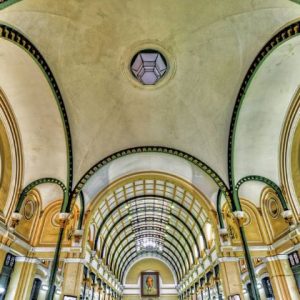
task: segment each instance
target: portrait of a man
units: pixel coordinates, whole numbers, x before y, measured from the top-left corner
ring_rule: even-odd
[[[157,272],[142,272],[141,275],[141,293],[142,297],[146,297],[148,296],[155,297],[159,297],[159,273]]]

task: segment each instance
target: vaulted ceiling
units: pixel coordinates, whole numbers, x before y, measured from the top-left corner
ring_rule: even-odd
[[[299,27],[291,39],[285,32],[282,41],[262,47],[282,28],[300,16],[300,6],[291,1],[281,0],[193,0],[152,0],[104,0],[62,1],[22,0],[0,11],[0,24],[6,24],[24,34],[36,47],[45,60],[41,63],[36,54],[32,60],[32,49],[15,40],[11,34],[0,40],[0,86],[15,115],[22,142],[24,175],[23,187],[40,177],[54,177],[68,184],[68,163],[73,159],[73,188],[86,172],[81,187],[87,208],[108,185],[124,176],[139,172],[163,172],[179,177],[200,190],[205,198],[215,204],[218,189],[229,184],[228,167],[228,141],[233,111],[239,111],[239,116],[235,129],[235,142],[232,154],[236,182],[244,176],[256,174],[267,177],[280,186],[280,146],[282,130],[287,112],[298,89],[300,51]],[[92,221],[99,227],[103,226],[100,236],[110,233],[108,240],[117,258],[123,250],[132,248],[124,259],[124,264],[137,249],[144,236],[151,237],[155,244],[164,247],[167,257],[178,257],[173,270],[182,278],[193,259],[194,245],[193,234],[185,228],[189,213],[199,219],[198,232],[195,223],[189,225],[199,236],[201,226],[208,222],[195,201],[182,196],[173,207],[166,194],[169,188],[175,196],[178,186],[168,187],[167,182],[163,182],[163,197],[158,197],[158,184],[153,177],[141,182],[133,181],[131,187],[136,194],[129,195],[129,187],[123,186],[120,200],[116,190],[100,206]],[[145,86],[135,80],[129,69],[130,63],[135,54],[142,49],[156,49],[164,55],[169,68],[163,79],[154,86]],[[138,146],[162,146],[163,151],[130,152],[104,160],[102,165],[89,169],[97,162],[118,151]],[[258,206],[262,183],[248,183],[239,192]],[[61,191],[49,184],[39,187],[44,205],[61,197]],[[57,97],[65,105],[72,141],[65,138],[64,112],[59,111]],[[188,251],[181,258],[178,249],[186,243]],[[243,93],[238,100],[244,104],[239,107],[235,106],[241,85]],[[101,220],[112,213],[108,224],[102,225]],[[173,238],[168,242],[165,230],[171,230]],[[169,157],[164,154],[169,148],[175,149]],[[116,266],[112,265],[117,276],[122,276]],[[173,221],[169,221],[170,215],[174,215]],[[111,258],[107,256],[107,264]]]
[[[41,52],[52,70],[62,93],[69,119],[72,137],[74,160],[74,181],[76,182],[89,167],[100,159],[116,151],[133,146],[150,145],[168,146],[188,152],[209,164],[227,183],[227,144],[230,120],[237,93],[248,68],[257,53],[271,36],[285,24],[299,16],[300,8],[297,4],[284,0],[256,1],[166,1],[114,1],[110,0],[96,1],[62,1],[24,0],[0,11],[0,19],[23,32]],[[6,70],[1,81],[1,86],[12,105],[18,118],[24,146],[25,159],[30,175],[25,183],[45,172],[53,173],[65,181],[62,129],[50,89],[35,65],[21,50],[6,42],[1,42],[0,48],[2,61],[1,68]],[[162,50],[169,63],[169,76],[159,86],[145,87],[136,82],[128,71],[128,66],[133,55],[140,49],[150,47]]]

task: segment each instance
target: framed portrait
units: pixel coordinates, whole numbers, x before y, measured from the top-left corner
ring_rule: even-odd
[[[158,297],[160,296],[159,277],[159,273],[157,272],[142,272],[141,275],[141,296],[144,297]]]

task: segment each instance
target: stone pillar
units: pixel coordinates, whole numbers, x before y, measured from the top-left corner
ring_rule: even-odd
[[[238,294],[242,300],[243,299],[244,299],[242,287],[242,284],[240,270],[238,260],[238,258],[232,257],[224,257],[219,259],[220,263],[220,275],[223,288],[223,292],[226,300],[229,296]]]
[[[278,256],[266,257],[265,261],[269,275],[275,298],[280,299],[290,300],[299,299],[299,295],[298,290],[293,273],[291,269],[287,255],[276,255]]]
[[[40,262],[36,259],[32,258],[21,257],[17,257],[13,272],[12,272],[6,296],[4,297],[7,299],[29,299],[33,284],[34,278],[36,272],[37,264]]]
[[[8,247],[2,244],[0,246],[0,273],[4,264],[5,259],[9,249]]]
[[[67,258],[64,268],[64,275],[63,273],[64,278],[62,286],[61,298],[62,300],[64,295],[70,295],[79,297],[80,295],[82,282],[83,280],[83,267],[84,265],[81,259],[77,258],[73,259],[69,258],[68,260]]]

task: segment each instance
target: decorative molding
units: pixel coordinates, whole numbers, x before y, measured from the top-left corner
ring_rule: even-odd
[[[90,178],[100,169],[109,163],[115,160],[132,154],[145,153],[159,153],[173,155],[184,159],[197,166],[209,176],[217,185],[224,194],[226,198],[230,200],[230,194],[228,188],[225,183],[217,173],[206,164],[199,159],[185,152],[176,149],[160,146],[139,146],[141,147],[136,147],[125,149],[108,156],[101,160],[89,169],[82,177],[76,185],[72,193],[72,198],[75,200],[79,193]]]
[[[235,257],[222,257],[218,258],[218,260],[220,263],[231,262],[239,262],[239,258]]]
[[[286,202],[284,198],[281,190],[278,185],[271,180],[265,177],[258,175],[248,175],[250,176],[246,176],[239,180],[235,186],[234,190],[238,193],[240,186],[244,183],[250,181],[255,181],[262,182],[269,186],[274,190],[278,197],[284,210],[288,210],[288,207]]]
[[[282,254],[274,256],[266,257],[264,259],[265,262],[269,262],[281,260],[286,260],[288,259],[288,255]]]
[[[73,156],[71,136],[70,128],[66,110],[62,96],[60,90],[52,72],[49,66],[44,58],[40,52],[29,40],[29,39],[17,30],[6,24],[0,23],[0,37],[10,41],[18,45],[22,49],[26,51],[34,60],[39,66],[43,72],[52,90],[58,106],[59,111],[60,111],[64,128],[66,140],[67,156],[68,160],[67,189],[72,188],[73,176]],[[15,2],[19,0],[8,0],[4,2]],[[2,4],[5,5],[5,3]]]
[[[40,264],[41,262],[40,260],[36,258],[32,258],[23,256],[19,256],[17,257],[16,258],[16,262],[21,262],[35,264]]]
[[[293,200],[299,198],[299,183],[293,178],[295,174],[293,176],[293,167],[298,166],[297,162],[298,158],[298,153],[295,146],[299,141],[299,126],[298,126],[300,118],[300,85],[294,95],[293,99],[289,107],[283,126],[281,135],[280,148],[280,177],[285,194],[288,201],[291,207],[299,218],[300,207],[299,202]]]
[[[228,145],[228,174],[230,191],[233,192],[235,186],[234,171],[234,151],[235,135],[239,114],[244,99],[248,88],[251,82],[254,75],[263,62],[269,54],[281,44],[292,37],[297,36],[300,32],[300,21],[296,21],[282,29],[269,40],[263,47],[260,52],[259,52],[250,66],[245,76],[242,84],[238,93],[232,114],[230,126]]]
[[[20,196],[16,207],[15,212],[19,212],[20,211],[24,200],[30,190],[31,190],[35,187],[41,184],[49,183],[51,184],[55,184],[61,187],[62,190],[64,195],[64,199],[65,201],[68,195],[67,193],[67,189],[63,182],[62,182],[59,180],[54,178],[46,177],[47,178],[42,178],[34,181],[27,185],[23,190]]]

